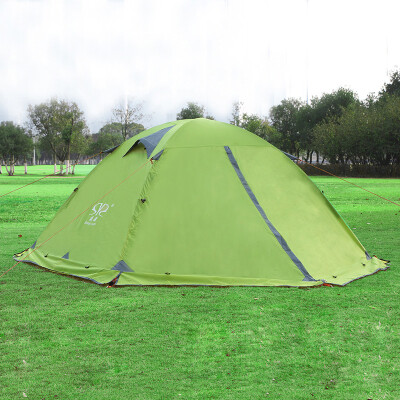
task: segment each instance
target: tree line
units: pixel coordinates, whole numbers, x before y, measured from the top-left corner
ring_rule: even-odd
[[[27,110],[27,121],[23,127],[10,121],[4,121],[0,123],[0,173],[2,173],[1,166],[5,167],[8,175],[13,175],[15,164],[23,162],[27,174],[27,160],[34,158],[38,160],[43,159],[54,164],[54,173],[65,174],[74,173],[74,166],[81,157],[95,154],[120,144],[128,138],[144,130],[144,126],[138,122],[146,117],[142,112],[143,104],[130,102],[125,105],[118,106],[112,110],[113,117],[111,121],[103,126],[97,134],[90,134],[84,114],[76,103],[63,100],[52,99],[46,102],[35,105],[30,105]],[[57,167],[58,162],[60,166],[58,172]]]
[[[349,164],[360,165],[365,164],[379,166],[396,165],[400,164],[400,71],[395,71],[390,76],[390,81],[384,85],[378,95],[369,95],[365,101],[360,100],[355,92],[344,88],[313,98],[308,104],[300,99],[291,98],[282,100],[279,104],[271,108],[268,117],[263,117],[253,114],[241,113],[242,104],[238,102],[234,104],[231,123],[246,129],[256,134],[282,150],[302,158],[308,162],[322,162],[326,161],[332,164]]]
[[[400,71],[394,71],[377,95],[369,95],[366,100],[360,100],[355,92],[344,88],[312,98],[310,102],[292,98],[284,99],[269,110],[268,117],[243,112],[243,102],[233,103],[230,123],[252,132],[284,151],[300,157],[308,162],[328,162],[332,164],[372,165],[381,166],[400,165]],[[142,123],[147,117],[143,112],[143,103],[128,102],[113,109],[111,121],[103,126],[96,134],[90,134],[83,111],[74,102],[52,99],[44,103],[28,106],[27,119],[24,128],[9,121],[0,122],[0,174],[2,164],[9,175],[13,175],[15,163],[24,163],[27,174],[27,163],[32,157],[32,152],[39,159],[52,160],[55,174],[57,169],[56,164],[60,162],[60,174],[74,173],[73,165],[82,157],[95,154],[116,146],[145,129]],[[189,101],[177,114],[176,119],[214,118],[203,106]]]
[[[254,114],[243,112],[243,102],[237,102],[233,103],[230,123],[252,132],[261,137],[280,149],[296,156],[307,162],[338,164],[343,164],[384,166],[400,164],[400,71],[394,71],[390,76],[390,82],[384,84],[378,95],[370,95],[363,102],[354,91],[344,88],[312,98],[310,102],[306,102],[300,99],[292,98],[284,99],[269,110],[269,115],[264,117]],[[213,117],[205,113],[205,108],[195,103],[190,103],[177,115],[178,119],[203,117],[213,119]]]

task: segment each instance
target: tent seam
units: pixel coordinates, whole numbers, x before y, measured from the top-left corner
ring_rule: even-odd
[[[121,249],[120,256],[120,260],[124,260],[124,256],[126,255],[126,250],[128,245],[129,239],[130,234],[134,232],[138,217],[140,213],[138,206],[142,206],[144,203],[138,200],[133,210],[132,216],[123,245]],[[143,198],[143,191],[147,184],[153,179],[155,165],[160,161],[155,162],[157,163],[152,163],[152,167],[148,170],[147,175],[144,180],[141,188],[139,194],[139,199]]]

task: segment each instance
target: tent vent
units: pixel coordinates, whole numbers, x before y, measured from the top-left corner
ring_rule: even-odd
[[[124,155],[124,157],[132,150],[133,150],[137,143],[141,143],[143,144],[145,148],[147,153],[147,157],[149,158],[153,151],[166,133],[176,125],[172,125],[164,128],[158,131],[147,136],[137,140],[132,146]],[[162,151],[156,154],[154,158],[154,159],[158,159],[162,152]]]

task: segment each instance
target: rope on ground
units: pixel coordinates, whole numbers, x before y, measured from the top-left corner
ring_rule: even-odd
[[[47,239],[39,245],[35,247],[32,251],[20,260],[16,262],[13,266],[0,275],[0,278],[6,275],[10,271],[24,260],[42,246],[59,233],[63,230],[73,222],[80,216],[93,207],[93,205],[97,203],[113,191],[132,176],[144,167],[147,163],[152,162],[151,158],[144,163],[125,178],[107,192],[93,202],[85,209],[77,215],[71,220],[52,235]]]
[[[37,182],[44,179],[55,175],[61,171],[61,169],[60,169],[53,173],[40,178],[29,183],[17,188],[10,191],[1,195],[0,194],[0,198],[12,193],[21,189]],[[101,152],[86,158],[80,161],[78,161],[74,164],[69,167],[72,168],[76,166],[79,162],[84,162],[97,156],[103,153],[102,150]]]
[[[345,179],[334,174],[312,164],[299,158],[298,159],[298,160],[319,170],[324,172],[325,173],[335,177],[346,182],[363,190],[382,199],[395,205],[400,207],[400,204],[386,198],[382,196],[364,188],[356,184]]]

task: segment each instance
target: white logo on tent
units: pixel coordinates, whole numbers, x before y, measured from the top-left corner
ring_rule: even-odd
[[[110,207],[107,203],[97,203],[94,207],[93,205],[92,211],[89,215],[90,217],[88,221],[85,221],[85,224],[90,225],[96,225],[96,221],[98,218],[103,216],[103,214],[107,212]],[[115,205],[113,204],[110,206],[112,207]]]

